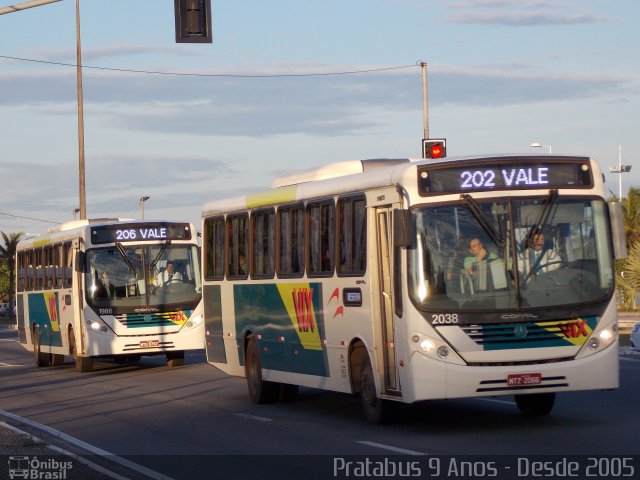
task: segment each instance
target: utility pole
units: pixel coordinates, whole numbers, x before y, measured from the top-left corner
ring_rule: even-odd
[[[79,197],[80,219],[86,219],[86,200],[85,177],[85,157],[84,134],[83,107],[82,72],[81,47],[80,26],[80,19],[79,0],[76,0],[76,32],[77,54],[77,87],[78,109],[78,133],[79,155]]]
[[[422,61],[420,63],[422,75],[422,82],[423,104],[423,139],[429,139],[429,130],[428,107],[428,95],[427,66],[426,62]]]

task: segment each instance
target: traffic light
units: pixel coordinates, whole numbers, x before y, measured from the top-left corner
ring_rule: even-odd
[[[175,14],[175,23],[176,43],[212,43],[211,18],[211,0],[174,0]]]
[[[446,157],[446,139],[423,139],[423,149],[422,153],[424,158],[438,159]]]

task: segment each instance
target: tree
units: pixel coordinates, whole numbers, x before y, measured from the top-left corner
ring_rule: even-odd
[[[629,249],[640,240],[640,189],[631,187],[626,197],[622,199],[621,204],[623,212],[626,243],[628,249]]]
[[[9,296],[10,304],[13,304],[15,285],[16,252],[18,243],[23,238],[24,232],[12,233],[8,235],[4,232],[0,232],[4,244],[0,246],[0,258],[7,263],[9,278]]]

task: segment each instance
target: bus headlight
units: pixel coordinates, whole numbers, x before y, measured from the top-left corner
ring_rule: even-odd
[[[609,344],[614,338],[614,334],[612,330],[610,329],[604,329],[600,332],[599,337],[600,341],[605,344]]]
[[[98,321],[94,320],[86,320],[86,323],[89,329],[96,332],[107,333],[108,331],[108,327]]]
[[[429,339],[424,339],[420,344],[420,346],[423,351],[428,353],[435,349],[435,344]]]
[[[609,344],[614,340],[615,337],[613,329],[605,328],[599,332],[597,336],[592,337],[587,344],[590,349],[595,350],[601,347],[601,346],[605,346]]]
[[[188,320],[186,324],[187,328],[194,328],[202,324],[203,322],[203,316],[199,314],[192,317]]]

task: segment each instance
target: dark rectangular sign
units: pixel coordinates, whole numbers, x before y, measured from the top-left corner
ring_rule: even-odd
[[[92,244],[99,244],[125,242],[133,242],[163,240],[191,240],[192,236],[191,229],[189,224],[160,222],[162,223],[120,224],[116,224],[95,226],[91,227],[91,240]]]
[[[588,158],[578,158],[570,160],[555,161],[551,159],[540,159],[515,158],[511,159],[484,159],[478,162],[451,166],[442,164],[418,167],[418,182],[420,194],[424,196],[434,194],[482,191],[527,189],[574,188],[588,188],[593,186],[593,178]]]

